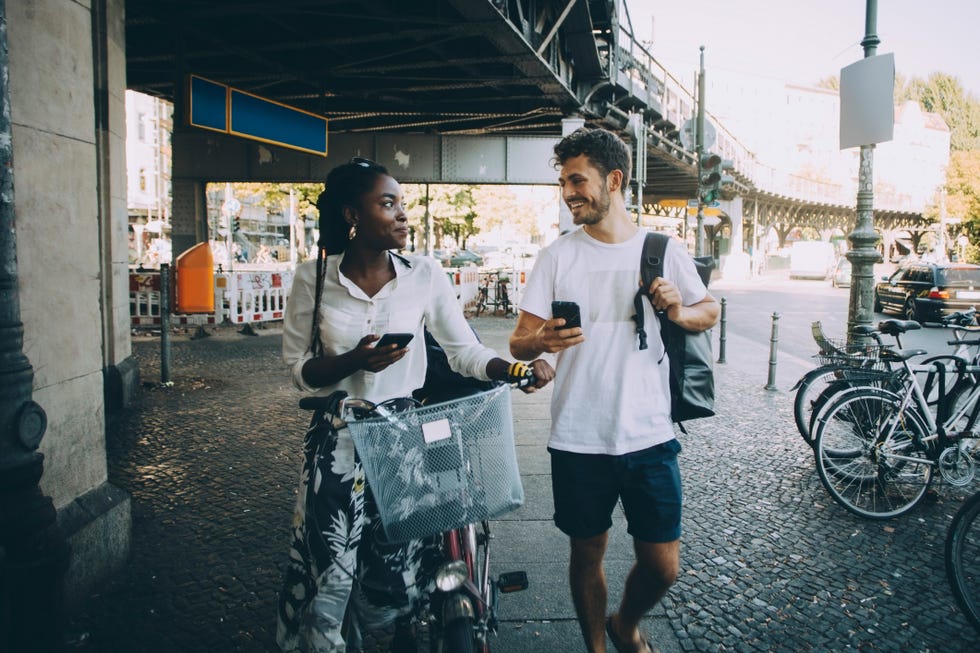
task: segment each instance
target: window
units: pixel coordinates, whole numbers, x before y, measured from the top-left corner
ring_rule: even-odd
[[[980,269],[968,268],[949,268],[936,271],[939,278],[937,285],[946,286],[975,286],[980,285]]]

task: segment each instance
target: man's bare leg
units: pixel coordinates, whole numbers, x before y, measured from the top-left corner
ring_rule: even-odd
[[[657,604],[677,578],[679,572],[680,556],[680,541],[676,540],[668,543],[650,543],[634,540],[634,546],[636,561],[627,578],[623,595],[619,610],[612,618],[612,627],[618,638],[624,642],[632,642],[639,653],[645,650],[638,626],[644,615]]]
[[[605,634],[604,630],[607,602],[607,588],[603,565],[603,559],[608,539],[608,533],[586,539],[570,538],[571,550],[569,569],[569,578],[574,605],[588,653],[606,653]]]

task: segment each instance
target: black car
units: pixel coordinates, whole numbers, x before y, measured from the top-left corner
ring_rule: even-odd
[[[876,285],[874,292],[874,308],[876,312],[895,311],[909,319],[925,322],[937,321],[941,315],[974,307],[980,308],[980,266],[971,264],[915,262],[902,267]]]

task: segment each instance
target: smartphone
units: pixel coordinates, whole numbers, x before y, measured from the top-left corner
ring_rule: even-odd
[[[397,344],[399,348],[404,348],[413,339],[414,335],[411,333],[387,333],[382,335],[380,339],[376,342],[376,347],[382,347],[393,344]]]
[[[566,301],[552,301],[552,312],[554,318],[563,318],[567,321],[564,326],[556,327],[556,329],[566,329],[576,327],[581,327],[580,309],[576,302]]]

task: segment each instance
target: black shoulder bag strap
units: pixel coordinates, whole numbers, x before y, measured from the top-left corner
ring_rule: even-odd
[[[640,269],[642,285],[634,296],[634,305],[635,313],[633,317],[636,324],[636,330],[639,340],[639,350],[648,349],[642,300],[645,296],[649,297],[648,290],[654,279],[663,275],[663,266],[669,235],[652,232],[648,232],[645,237],[641,258],[641,264]],[[665,330],[661,329],[662,339],[666,338]],[[657,312],[659,318],[660,312]]]

